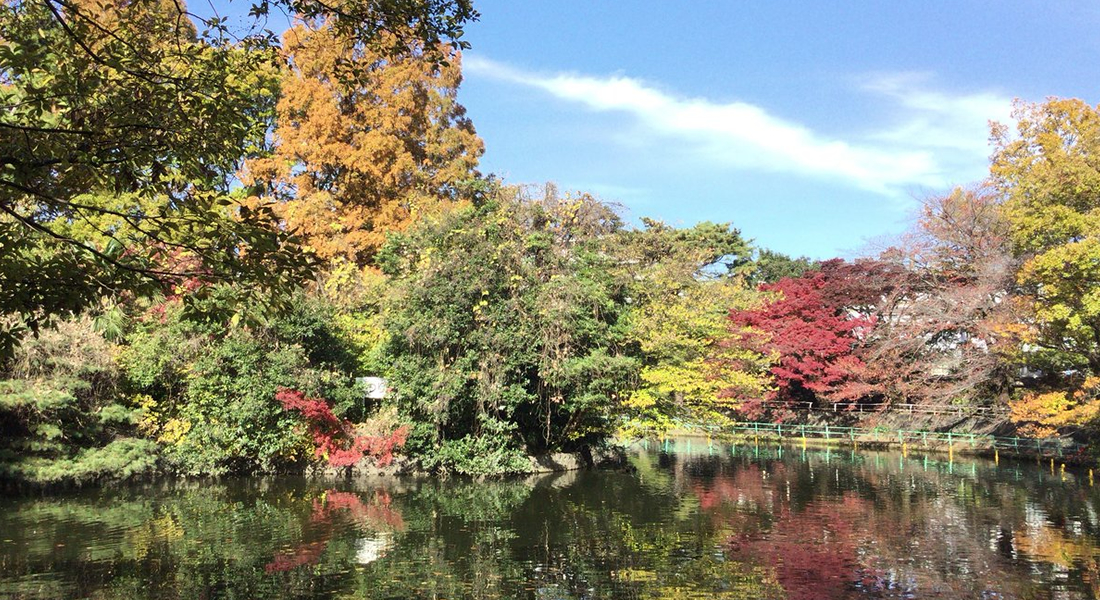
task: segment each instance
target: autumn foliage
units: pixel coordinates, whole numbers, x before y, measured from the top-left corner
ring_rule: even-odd
[[[753,345],[777,357],[772,373],[777,390],[766,400],[747,398],[741,411],[751,416],[762,416],[765,405],[772,410],[771,418],[785,418],[791,402],[846,401],[888,406],[892,403],[931,404],[982,402],[1006,392],[1014,375],[1013,365],[1021,360],[1020,348],[1026,341],[1026,313],[1012,295],[1016,261],[1008,251],[1008,225],[1001,214],[996,193],[987,185],[962,188],[926,200],[914,228],[874,259],[825,261],[820,268],[758,288],[772,297],[762,308],[730,314],[735,344]]]
[[[928,199],[911,232],[870,259],[812,262],[753,247],[732,224],[702,223],[683,229],[644,219],[644,229],[630,229],[615,208],[588,194],[533,193],[477,172],[483,145],[458,98],[462,64],[461,24],[476,16],[468,2],[275,2],[294,23],[284,35],[231,41],[220,17],[199,24],[177,3],[78,0],[70,3],[9,2],[0,11],[0,92],[20,100],[4,110],[11,168],[0,175],[0,332],[0,477],[61,481],[133,474],[132,464],[187,474],[278,471],[305,464],[304,453],[341,468],[367,458],[388,464],[399,447],[423,469],[479,474],[520,472],[531,467],[527,454],[585,449],[619,432],[659,432],[699,424],[720,429],[736,417],[790,419],[796,410],[860,403],[1009,406],[1023,433],[1062,435],[1097,422],[1100,353],[1100,110],[1074,99],[1017,105],[1015,130],[994,126],[990,180]],[[354,382],[363,375],[384,377],[393,393],[366,403]],[[120,459],[99,470],[69,468],[95,449]],[[385,413],[409,425],[380,433],[365,428]],[[84,361],[87,347],[110,362]]]
[[[406,229],[417,219],[461,198],[461,183],[475,176],[483,145],[456,96],[461,77],[461,55],[451,47],[441,47],[433,54],[412,43],[396,55],[358,44],[331,25],[309,27],[301,23],[283,36],[286,59],[275,129],[276,147],[273,156],[251,160],[247,178],[270,196],[280,199],[279,212],[287,224],[319,258],[329,260],[340,256],[365,266],[385,240],[387,232]],[[387,45],[399,44],[399,37],[387,33],[380,42]],[[435,60],[441,52],[447,62]]]
[[[1020,425],[1021,434],[1042,438],[1057,436],[1062,430],[1076,430],[1093,422],[1100,414],[1100,377],[1089,377],[1077,389],[1070,391],[1061,390],[1029,393],[1010,404],[1010,415],[1013,421]]]
[[[358,435],[349,421],[338,419],[324,399],[307,397],[303,392],[291,389],[282,389],[276,394],[276,398],[285,410],[299,412],[307,422],[309,431],[315,445],[315,455],[319,458],[324,458],[333,467],[347,467],[355,464],[365,457],[371,457],[378,465],[385,466],[392,462],[394,450],[401,448],[406,440],[408,429],[403,426],[398,428],[388,436]]]
[[[839,260],[831,260],[797,278],[784,278],[774,283],[761,285],[760,290],[773,298],[763,306],[750,310],[732,311],[730,319],[737,343],[757,346],[762,353],[779,357],[770,370],[775,380],[775,389],[768,397],[775,417],[781,418],[791,402],[811,402],[817,399],[838,400],[856,398],[862,390],[854,386],[854,375],[865,367],[857,350],[874,328],[878,319],[877,308],[882,298],[894,288],[901,276],[899,270],[887,264],[870,261],[849,264]],[[766,407],[758,399],[747,398],[741,410],[750,415],[761,415]]]

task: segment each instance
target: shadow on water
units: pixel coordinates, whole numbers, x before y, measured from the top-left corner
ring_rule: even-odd
[[[0,499],[0,598],[746,598],[828,599],[855,598],[1094,598],[1100,589],[1100,525],[1096,491],[1082,473],[1053,471],[1046,465],[830,449],[680,443],[634,445],[632,452],[633,472],[575,472],[499,481],[363,480],[328,483],[291,478],[178,483],[89,491],[65,495]]]

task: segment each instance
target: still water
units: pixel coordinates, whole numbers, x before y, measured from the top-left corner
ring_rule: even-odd
[[[973,460],[930,455],[722,445],[682,440],[675,444],[639,443],[632,447],[633,472],[574,472],[525,479],[485,482],[446,480],[320,482],[294,479],[178,483],[45,496],[0,498],[0,598],[378,598],[518,598],[537,599],[654,598],[835,599],[848,598],[1059,599],[1094,598],[1100,591],[1100,520],[1097,492],[1084,472],[1052,472],[1048,463]]]

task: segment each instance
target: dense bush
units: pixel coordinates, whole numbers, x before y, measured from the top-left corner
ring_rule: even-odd
[[[136,438],[136,407],[120,401],[118,372],[113,359],[117,349],[96,331],[91,318],[81,317],[59,321],[36,336],[28,336],[18,348],[6,371],[7,380],[0,381],[0,479],[13,479],[41,483],[85,483],[105,477],[129,477],[150,471],[155,466],[157,455],[155,444]]]
[[[622,320],[625,305],[621,281],[614,276],[616,261],[606,250],[609,239],[619,230],[620,221],[608,207],[588,197],[527,199],[506,190],[492,200],[464,209],[406,234],[393,236],[380,255],[383,268],[393,279],[387,351],[392,361],[391,383],[401,415],[414,424],[408,448],[431,467],[462,472],[502,472],[518,470],[522,453],[576,448],[600,440],[615,429],[619,395],[636,376],[637,360],[625,353]]]
[[[287,410],[275,399],[278,389],[292,387],[318,396],[344,398],[348,404],[357,393],[351,374],[335,369],[334,363],[311,360],[311,357],[339,356],[340,349],[330,337],[315,332],[324,328],[292,311],[286,321],[275,320],[270,327],[232,327],[224,331],[210,325],[189,321],[178,307],[170,307],[158,318],[145,321],[132,336],[121,361],[143,409],[141,424],[144,433],[162,445],[164,458],[172,470],[190,474],[220,474],[230,472],[273,471],[299,466],[312,456],[312,446],[301,416]]]

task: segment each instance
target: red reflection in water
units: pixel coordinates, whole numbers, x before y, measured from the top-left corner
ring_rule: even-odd
[[[392,505],[389,493],[383,490],[377,490],[368,502],[364,502],[361,494],[329,490],[314,500],[309,522],[312,541],[303,541],[293,548],[277,553],[265,567],[266,572],[271,573],[287,571],[305,565],[316,564],[340,525],[342,516],[350,516],[353,522],[365,529],[390,531],[403,530],[404,522],[401,513]]]
[[[867,534],[864,527],[872,506],[854,494],[846,494],[838,501],[814,502],[796,511],[771,482],[784,480],[784,471],[780,465],[770,474],[753,465],[728,476],[692,485],[703,511],[709,514],[716,524],[734,531],[727,541],[730,559],[769,566],[790,600],[833,600],[848,597],[856,587],[866,590],[881,588],[881,575],[861,563],[859,549]],[[769,525],[761,526],[760,513],[767,513]]]
[[[307,564],[316,564],[319,560],[320,556],[328,546],[329,540],[326,539],[300,545],[293,549],[276,554],[272,561],[265,565],[265,572],[270,573],[288,571]]]

